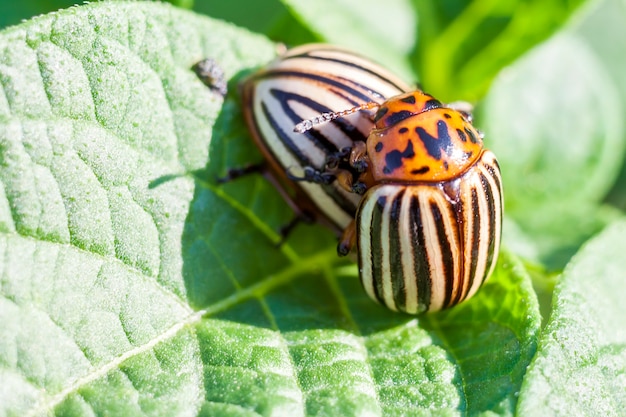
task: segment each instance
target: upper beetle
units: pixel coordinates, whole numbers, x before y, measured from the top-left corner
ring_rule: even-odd
[[[343,149],[351,149],[355,142],[364,142],[374,126],[373,111],[356,113],[337,118],[330,123],[313,127],[302,134],[293,131],[293,126],[299,122],[327,112],[336,112],[365,102],[382,103],[388,98],[410,90],[410,86],[384,68],[357,54],[330,45],[313,44],[293,48],[266,67],[244,80],[241,86],[243,113],[253,139],[264,155],[269,165],[269,173],[274,183],[297,213],[323,223],[339,233],[353,221],[361,197],[340,186],[336,180],[336,171],[349,172],[355,176],[361,175],[348,164],[340,163],[338,157]],[[328,162],[332,158],[343,166],[329,169]]]

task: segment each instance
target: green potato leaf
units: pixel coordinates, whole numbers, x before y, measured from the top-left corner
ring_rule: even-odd
[[[613,416],[622,415],[626,405],[626,312],[621,289],[626,279],[625,242],[626,224],[623,220],[615,223],[583,247],[567,267],[555,290],[553,302],[554,306],[552,315],[540,340],[537,354],[528,372],[521,390],[517,415],[534,415],[557,416],[586,415]]]
[[[0,323],[0,414],[21,416],[158,415],[246,416],[257,415],[457,415],[478,414],[513,415],[524,372],[534,354],[541,319],[529,278],[514,256],[503,252],[494,275],[474,299],[451,311],[417,318],[391,313],[367,299],[359,284],[356,267],[336,258],[333,235],[318,226],[300,227],[280,248],[278,228],[292,217],[288,207],[268,182],[256,174],[221,186],[214,180],[231,168],[261,160],[245,130],[236,93],[238,77],[275,57],[274,44],[241,29],[160,3],[109,2],[85,5],[38,18],[0,33]],[[226,99],[206,88],[190,69],[203,57],[216,58],[231,81]]]

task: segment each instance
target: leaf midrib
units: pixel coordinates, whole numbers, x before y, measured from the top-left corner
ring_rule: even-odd
[[[70,385],[53,396],[41,398],[25,415],[29,417],[45,413],[61,403],[64,399],[84,386],[104,376],[109,372],[117,368],[125,361],[150,350],[160,343],[170,339],[187,326],[197,323],[204,319],[219,313],[250,298],[255,297],[261,298],[268,292],[277,287],[288,283],[317,266],[335,257],[335,249],[331,248],[313,255],[297,263],[290,264],[284,269],[260,281],[256,284],[246,288],[203,309],[192,313],[189,306],[180,303],[178,298],[168,292],[169,296],[177,301],[189,314],[158,335],[142,345],[128,351],[80,378]],[[61,244],[65,246],[93,255],[93,254],[68,244]],[[35,239],[12,234],[20,237],[42,243]],[[162,286],[156,285],[160,291],[166,291]],[[124,267],[128,269],[127,265],[116,259]],[[110,259],[96,254],[105,260]],[[157,284],[157,281],[146,281]],[[137,274],[145,277],[143,274]]]

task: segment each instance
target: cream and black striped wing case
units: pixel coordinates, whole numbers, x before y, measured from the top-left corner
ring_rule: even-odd
[[[254,140],[270,163],[273,173],[279,180],[295,190],[297,195],[293,204],[313,210],[315,216],[340,233],[353,219],[361,196],[344,190],[336,182],[326,185],[309,182],[292,182],[286,176],[286,171],[295,176],[301,176],[305,166],[322,171],[328,156],[344,148],[351,147],[357,141],[365,141],[373,128],[372,113],[364,111],[356,113],[313,128],[304,133],[297,133],[292,130],[296,124],[326,112],[342,111],[364,103],[373,102],[381,103],[391,97],[410,90],[410,86],[384,68],[361,56],[333,46],[317,44],[294,48],[264,69],[245,80],[241,87],[244,114]]]
[[[493,152],[483,151],[482,155],[472,167],[460,177],[450,181],[418,184],[381,184],[370,189],[363,198],[357,214],[357,237],[359,266],[362,284],[370,297],[391,309],[412,314],[449,308],[471,297],[491,274],[498,254],[502,220],[502,186],[499,168]]]

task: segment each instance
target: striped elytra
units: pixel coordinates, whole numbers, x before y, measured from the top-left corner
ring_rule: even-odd
[[[489,151],[483,151],[476,162],[462,175],[451,181],[415,184],[381,184],[370,188],[363,198],[357,215],[358,255],[361,280],[368,295],[390,309],[413,314],[449,308],[471,297],[491,274],[498,254],[502,219],[502,187],[499,168],[494,155]]]
[[[361,196],[347,191],[335,182],[324,184],[306,181],[292,181],[288,176],[302,177],[304,169],[308,167],[324,173],[327,157],[359,141],[364,142],[373,127],[372,112],[359,112],[313,128],[302,134],[292,131],[295,124],[325,112],[339,111],[366,102],[382,103],[387,99],[410,89],[409,85],[382,67],[356,54],[328,45],[312,44],[292,49],[265,68],[244,80],[241,86],[242,102],[245,119],[256,144],[261,150],[269,164],[271,174],[281,187],[292,192],[287,199],[295,209],[306,213],[340,233],[354,218]]]

